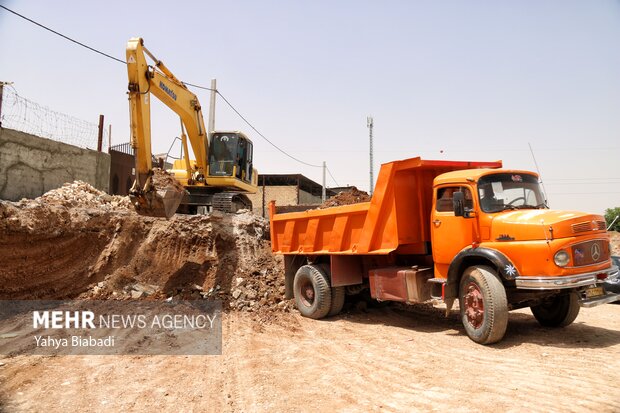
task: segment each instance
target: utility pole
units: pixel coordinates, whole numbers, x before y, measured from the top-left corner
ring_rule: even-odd
[[[211,79],[211,85],[210,102],[209,113],[208,124],[207,139],[209,140],[212,132],[215,130],[215,113],[216,93],[217,95],[216,88],[216,79]],[[208,146],[208,141],[207,144]]]
[[[323,161],[323,167],[322,165],[323,170],[322,177],[322,201],[325,202],[326,200],[326,163],[327,162]]]
[[[370,161],[369,169],[370,173],[369,174],[369,194],[372,195],[374,186],[373,162],[373,128],[374,124],[372,116],[367,116],[367,126],[369,129],[369,163]]]

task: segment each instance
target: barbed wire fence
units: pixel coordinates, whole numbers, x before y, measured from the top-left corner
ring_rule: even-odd
[[[99,129],[98,124],[89,122],[51,109],[26,98],[18,94],[16,89],[11,84],[5,84],[2,88],[2,102],[0,120],[2,127],[12,129],[40,137],[68,144],[87,149],[97,150]],[[108,132],[104,127],[101,151],[107,151],[109,144]]]

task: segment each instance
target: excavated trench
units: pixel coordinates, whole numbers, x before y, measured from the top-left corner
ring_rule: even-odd
[[[30,299],[97,298],[110,299],[183,297],[223,299],[227,308],[251,311],[261,308],[290,308],[289,303],[283,301],[282,261],[270,253],[267,221],[248,212],[233,214],[216,213],[204,216],[175,215],[171,220],[139,216],[131,208],[126,198],[107,195],[82,182],[77,182],[49,192],[37,199],[17,202],[0,202],[0,299]]]

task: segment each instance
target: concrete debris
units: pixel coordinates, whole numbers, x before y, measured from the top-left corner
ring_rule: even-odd
[[[131,298],[134,299],[139,299],[147,296],[146,295],[143,291],[138,291],[132,290],[130,293]]]
[[[35,202],[48,205],[62,205],[67,207],[96,208],[108,211],[131,208],[131,204],[128,197],[114,195],[110,195],[98,190],[89,184],[82,181],[76,181],[72,183],[66,183],[60,188],[49,191],[35,200],[22,199],[19,203],[23,205],[31,205]]]

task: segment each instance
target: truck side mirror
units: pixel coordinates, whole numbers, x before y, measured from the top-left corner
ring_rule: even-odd
[[[454,193],[453,194],[453,208],[455,216],[464,216],[465,214],[464,201],[465,197],[463,192],[456,192]]]

